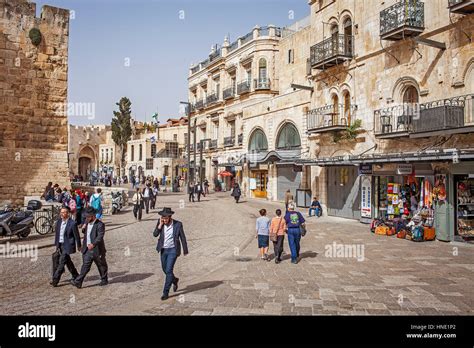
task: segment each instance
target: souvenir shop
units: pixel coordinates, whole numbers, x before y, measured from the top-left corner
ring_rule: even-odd
[[[372,180],[373,198],[372,207],[373,211],[371,215],[374,220],[381,219],[389,222],[402,220],[406,222],[411,221],[427,229],[433,229],[437,240],[445,241],[455,241],[470,242],[474,241],[474,162],[465,162],[455,164],[447,162],[373,165]]]
[[[388,222],[386,226],[400,226],[405,227],[409,224],[422,227],[426,232],[426,237],[430,233],[429,241],[435,238],[438,210],[445,212],[444,206],[439,208],[441,203],[448,199],[446,185],[447,176],[436,171],[431,163],[399,163],[397,164],[384,164],[374,165],[372,178],[373,182],[373,193],[374,220],[381,220]],[[398,233],[401,227],[395,227],[390,234]],[[446,228],[441,228],[440,234],[447,233]],[[398,236],[402,239],[406,237],[405,232]],[[404,228],[410,235],[411,240],[411,229]]]
[[[470,242],[474,241],[474,162],[462,162],[464,163],[453,164],[451,170],[453,177],[454,185],[453,183],[455,201],[454,208],[454,222],[455,220],[454,240],[461,241],[466,241]]]

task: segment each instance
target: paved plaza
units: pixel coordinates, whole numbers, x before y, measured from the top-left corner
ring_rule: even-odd
[[[65,314],[80,315],[93,314],[120,315],[127,314],[150,315],[367,315],[375,314],[390,315],[449,315],[473,314],[474,304],[474,250],[472,245],[438,242],[417,243],[370,233],[368,226],[355,221],[326,217],[308,219],[308,234],[302,240],[301,261],[296,265],[290,263],[288,243],[285,239],[285,253],[281,264],[259,260],[255,230],[255,222],[260,208],[266,208],[272,217],[275,209],[282,204],[253,199],[244,199],[242,203],[236,205],[228,193],[216,193],[204,198],[200,203],[188,203],[186,194],[170,194],[160,196],[156,207],[171,206],[176,213],[174,217],[184,223],[190,254],[178,258],[175,273],[180,279],[180,289],[166,301],[160,301],[164,280],[159,256],[155,249],[157,240],[151,235],[158,219],[157,209],[145,216],[142,222],[135,222],[130,208],[113,217],[105,216],[107,257],[109,265],[109,286],[103,287],[97,286],[100,280],[95,265],[86,278],[82,289],[76,289],[67,282],[70,276],[66,270],[58,288],[49,286],[54,235],[32,236],[25,241],[3,240],[0,243],[27,244],[38,245],[38,259],[34,262],[26,258],[0,258],[0,313],[10,315],[58,315]],[[81,265],[81,255],[77,253],[72,256],[77,268]]]

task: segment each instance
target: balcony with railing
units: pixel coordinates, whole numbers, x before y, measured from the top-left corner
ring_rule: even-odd
[[[424,3],[418,0],[402,0],[397,3],[385,9],[380,12],[380,33],[381,39],[394,41],[403,39],[406,37],[410,37],[417,36],[424,31]]]
[[[247,93],[249,93],[251,89],[251,84],[249,80],[245,80],[243,81],[237,85],[237,94],[240,95]]]
[[[354,48],[354,37],[351,35],[338,34],[340,35],[334,35],[311,47],[310,52],[310,58],[311,66],[316,69],[325,69],[342,63],[353,58]]]
[[[208,95],[206,99],[206,105],[207,107],[217,103],[219,101],[219,97],[217,93],[213,93],[209,95]]]
[[[238,137],[238,144],[239,146],[243,145],[243,134],[239,134]]]
[[[381,138],[388,138],[405,137],[416,138],[437,135],[463,133],[474,131],[474,114],[473,95],[467,95],[420,104],[410,104],[408,103],[374,111],[374,129],[376,137]]]
[[[474,0],[448,0],[448,4],[450,11],[450,12],[454,13],[463,14],[467,14],[474,13]]]
[[[213,150],[217,149],[218,145],[218,140],[216,139],[212,140],[211,140],[209,145],[209,149],[212,150]]]
[[[224,147],[230,147],[235,146],[235,136],[228,136],[230,137],[225,137],[224,140]]]
[[[311,110],[307,113],[307,125],[308,133],[318,133],[334,131],[343,130],[352,125],[356,118],[357,105],[351,105],[349,108],[342,104],[337,104],[337,106],[331,104]]]
[[[205,99],[201,99],[197,101],[196,101],[195,105],[195,109],[198,110],[203,109],[205,107],[206,103]]]
[[[254,86],[255,90],[269,90],[270,88],[270,79],[266,78],[261,78],[257,79],[254,79]]]
[[[235,97],[235,89],[234,87],[230,87],[223,90],[223,98],[224,100],[231,99]]]

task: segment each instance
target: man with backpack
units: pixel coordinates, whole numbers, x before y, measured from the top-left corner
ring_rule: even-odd
[[[97,192],[92,195],[90,201],[90,206],[96,210],[96,217],[97,219],[101,219],[103,210],[102,203],[103,198],[102,196],[102,192],[101,188],[97,188]]]

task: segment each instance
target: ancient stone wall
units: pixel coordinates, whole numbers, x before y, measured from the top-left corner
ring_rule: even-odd
[[[1,161],[0,174],[0,203],[10,201],[15,204],[21,204],[25,195],[40,195],[48,181],[56,182],[62,186],[69,186],[67,148],[67,116],[65,112],[67,97],[69,11],[49,6],[43,6],[40,18],[36,18],[36,4],[23,0],[0,0],[0,157]],[[35,45],[30,37],[30,32],[32,28],[40,29],[41,41]]]

